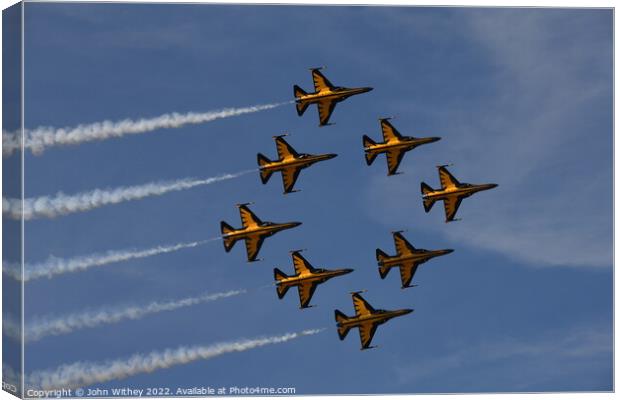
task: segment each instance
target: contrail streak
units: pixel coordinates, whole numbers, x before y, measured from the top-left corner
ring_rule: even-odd
[[[198,186],[207,185],[239,177],[254,171],[254,169],[234,173],[221,175],[204,179],[184,179],[173,181],[156,182],[133,186],[129,186],[107,189],[97,189],[72,195],[67,195],[61,192],[54,196],[45,196],[24,199],[22,203],[21,199],[2,199],[3,213],[12,219],[21,219],[23,206],[23,218],[27,220],[44,217],[49,218],[87,211],[107,205],[141,199],[146,197],[163,195],[169,192],[185,190]]]
[[[25,281],[46,277],[51,278],[57,275],[83,271],[91,268],[124,261],[149,257],[195,247],[220,239],[220,237],[205,240],[180,243],[169,245],[165,245],[144,249],[114,250],[66,259],[51,256],[45,262],[34,264],[26,264],[23,276]],[[20,265],[16,264],[4,263],[2,272],[16,280],[22,280],[22,275]]]
[[[104,309],[75,313],[55,318],[39,318],[25,324],[25,341],[35,341],[47,336],[67,334],[80,329],[91,328],[101,325],[115,323],[125,320],[136,320],[155,313],[169,311],[239,295],[246,293],[246,290],[233,290],[225,292],[210,294],[204,294],[197,296],[162,302],[156,301],[144,305],[130,306],[124,308]],[[9,325],[8,330],[5,328],[5,333],[14,335],[20,331]]]
[[[49,147],[65,145],[75,145],[87,142],[107,139],[132,134],[138,134],[166,128],[176,128],[190,124],[199,124],[230,117],[267,110],[292,102],[284,102],[267,104],[238,108],[228,108],[200,113],[192,112],[184,114],[176,113],[170,113],[152,118],[142,118],[137,120],[127,119],[119,121],[105,121],[79,125],[75,127],[58,128],[50,127],[39,127],[32,130],[26,130],[24,140],[25,148],[29,149],[35,154],[39,154]],[[19,133],[3,132],[3,156],[8,156],[20,148]]]
[[[150,373],[154,371],[196,361],[209,359],[232,352],[241,352],[268,345],[283,343],[298,338],[319,333],[323,329],[315,329],[294,333],[288,333],[283,335],[251,339],[245,339],[233,342],[226,342],[208,346],[185,346],[174,349],[168,349],[161,351],[155,351],[148,354],[137,354],[125,359],[120,359],[98,363],[90,362],[79,362],[59,366],[55,369],[35,371],[28,377],[29,387],[45,390],[60,388],[77,388],[87,386],[96,383],[101,383],[116,379],[123,379],[141,373]]]

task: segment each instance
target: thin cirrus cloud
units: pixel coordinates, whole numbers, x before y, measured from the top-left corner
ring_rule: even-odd
[[[404,363],[395,367],[395,373],[400,384],[413,384],[421,382],[431,382],[445,375],[458,376],[458,380],[452,378],[453,384],[460,385],[460,390],[492,390],[496,387],[500,387],[504,390],[527,391],[541,384],[540,379],[546,379],[551,383],[563,374],[584,373],[582,365],[608,366],[613,353],[613,340],[610,327],[595,324],[588,327],[575,327],[564,330],[557,329],[542,333],[537,337],[520,338],[506,337],[465,345],[449,353],[439,354],[428,360],[422,359]],[[518,374],[500,373],[501,376],[493,377],[498,364],[509,363],[515,369],[515,365],[523,365]],[[488,387],[472,387],[474,380],[469,381],[468,376],[479,375],[485,371],[489,378],[486,383]],[[475,385],[480,385],[480,381],[476,381]],[[558,365],[565,366],[558,369]]]
[[[441,157],[433,163],[455,162],[452,173],[462,181],[475,183],[492,182],[500,184],[498,188],[463,201],[459,213],[463,221],[447,224],[438,224],[443,215],[442,205],[438,203],[429,215],[418,217],[433,220],[424,227],[441,232],[452,240],[486,250],[494,251],[534,266],[608,267],[612,264],[612,167],[610,146],[612,142],[611,117],[611,45],[609,36],[596,31],[575,36],[568,26],[556,26],[536,13],[499,9],[493,19],[474,11],[464,27],[474,44],[486,51],[486,62],[493,66],[494,73],[487,78],[492,95],[473,99],[459,107],[446,108],[437,121],[437,129],[445,134]],[[412,208],[421,208],[419,171],[411,171],[408,180],[375,178],[366,193],[368,210],[392,210],[379,217],[386,224],[402,223],[402,215],[413,215]],[[431,186],[438,186],[436,172],[429,168],[424,178]],[[552,46],[558,40],[563,41],[564,46]],[[398,196],[385,196],[381,193],[398,193]]]

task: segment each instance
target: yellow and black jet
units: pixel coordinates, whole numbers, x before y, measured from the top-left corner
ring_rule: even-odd
[[[276,144],[278,156],[278,160],[272,161],[259,152],[257,156],[261,180],[263,184],[267,183],[274,172],[281,172],[285,194],[298,191],[293,188],[301,170],[308,167],[317,162],[331,159],[337,156],[336,154],[322,154],[318,155],[304,154],[297,153],[283,138],[286,134],[274,137]]]
[[[440,137],[432,137],[418,138],[401,135],[388,120],[391,118],[381,118],[380,121],[383,137],[383,142],[378,143],[374,142],[371,138],[366,135],[363,136],[363,143],[367,165],[371,165],[377,156],[382,153],[385,153],[388,167],[388,175],[392,175],[397,174],[397,170],[402,159],[405,153],[421,145],[435,142],[441,139]]]
[[[296,106],[299,117],[302,115],[310,104],[317,104],[320,122],[320,126],[330,125],[329,119],[337,103],[342,101],[351,96],[371,91],[374,88],[368,87],[352,88],[338,87],[333,85],[320,71],[323,68],[311,68],[315,92],[311,93],[306,92],[298,86],[294,84],[294,93],[296,100]]]
[[[402,289],[416,286],[418,285],[410,285],[419,265],[424,263],[433,258],[438,256],[442,256],[453,252],[453,249],[431,250],[421,249],[417,249],[407,241],[400,232],[393,232],[394,243],[397,255],[391,257],[380,249],[376,249],[376,256],[379,267],[379,272],[381,279],[385,279],[392,267],[399,267],[402,285]]]
[[[244,240],[246,246],[248,262],[256,261],[256,258],[265,238],[271,236],[280,231],[293,228],[301,225],[301,222],[290,222],[284,223],[262,222],[247,206],[252,203],[238,204],[242,225],[242,229],[236,229],[232,227],[224,221],[221,221],[221,231],[224,245],[226,252],[229,252],[238,240]]]
[[[344,340],[346,336],[351,328],[359,328],[361,344],[361,350],[372,348],[370,344],[378,326],[393,318],[408,314],[414,311],[413,309],[403,309],[390,311],[380,309],[376,310],[361,297],[360,292],[353,292],[352,297],[356,315],[353,317],[348,317],[338,310],[335,310],[335,318],[337,323],[337,327],[340,340]]]
[[[354,269],[348,269],[328,270],[319,268],[315,268],[300,254],[301,250],[291,252],[292,256],[295,273],[293,276],[288,276],[276,267],[274,270],[274,276],[276,281],[278,298],[282,299],[291,287],[297,286],[300,300],[300,308],[308,308],[311,299],[317,286],[332,278],[350,273]]]
[[[443,201],[445,210],[446,222],[453,221],[462,200],[478,192],[495,188],[498,184],[475,184],[461,183],[446,169],[447,165],[438,166],[439,177],[441,185],[441,189],[435,190],[425,183],[421,182],[421,190],[423,197],[424,210],[428,213],[436,201]]]

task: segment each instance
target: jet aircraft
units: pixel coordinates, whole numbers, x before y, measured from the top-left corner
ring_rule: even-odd
[[[417,249],[408,242],[402,234],[402,230],[397,232],[393,232],[393,236],[396,252],[396,256],[389,256],[380,249],[376,249],[376,256],[379,267],[379,271],[381,279],[385,279],[392,267],[399,267],[402,285],[402,289],[416,286],[418,285],[410,285],[419,265],[435,257],[445,255],[453,252],[453,249],[432,250],[421,249]]]
[[[346,269],[330,270],[315,268],[300,254],[301,250],[291,252],[295,271],[295,275],[288,276],[276,267],[274,270],[274,276],[276,281],[278,298],[282,299],[291,287],[297,286],[300,300],[300,308],[312,307],[309,304],[316,288],[319,284],[323,283],[332,278],[350,273],[354,269]]]
[[[461,183],[445,168],[450,165],[442,165],[438,167],[439,177],[441,185],[441,189],[435,190],[425,183],[421,182],[421,190],[423,197],[424,210],[428,213],[436,201],[443,201],[445,210],[446,222],[453,221],[462,200],[480,191],[492,189],[498,186],[497,184],[477,184]]]
[[[361,350],[372,348],[370,344],[378,326],[393,318],[411,313],[414,309],[403,309],[390,311],[388,310],[375,309],[367,302],[363,299],[359,292],[351,292],[356,315],[353,317],[348,317],[339,310],[335,310],[335,317],[337,324],[338,333],[340,340],[344,340],[346,336],[351,328],[359,328],[361,344]]]
[[[267,183],[274,172],[281,172],[285,194],[298,191],[293,188],[301,170],[308,167],[317,162],[331,159],[337,156],[336,154],[322,154],[318,155],[304,154],[297,153],[283,138],[285,135],[274,136],[278,155],[278,160],[272,161],[259,152],[257,156],[261,180],[263,184]]]
[[[296,100],[296,106],[299,117],[302,115],[310,104],[317,104],[319,116],[320,126],[330,125],[329,122],[330,117],[337,103],[342,101],[351,96],[371,91],[374,88],[368,87],[352,88],[338,87],[333,85],[320,71],[322,68],[311,68],[315,91],[311,93],[306,92],[298,86],[294,84],[294,93]]]
[[[441,139],[440,137],[432,137],[418,138],[401,135],[389,121],[392,118],[381,118],[380,121],[383,137],[383,142],[378,143],[374,142],[371,138],[366,135],[363,136],[363,143],[367,165],[371,165],[377,156],[382,153],[385,153],[388,167],[388,175],[392,175],[397,174],[397,170],[402,159],[405,153],[421,145],[435,142]]]
[[[248,207],[249,203],[245,203],[236,205],[239,208],[242,225],[242,229],[236,229],[232,227],[224,221],[221,221],[221,230],[223,242],[226,252],[229,252],[238,240],[244,240],[246,246],[248,262],[256,261],[256,258],[265,238],[271,236],[280,231],[293,228],[301,225],[301,222],[290,222],[284,223],[262,222]]]

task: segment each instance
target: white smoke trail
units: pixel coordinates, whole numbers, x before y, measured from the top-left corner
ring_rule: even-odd
[[[315,329],[275,336],[221,343],[209,346],[199,346],[183,347],[152,352],[148,354],[136,354],[128,358],[98,363],[90,362],[79,362],[59,366],[55,369],[36,371],[30,374],[28,378],[29,387],[45,390],[60,388],[77,388],[87,386],[96,383],[101,383],[116,379],[121,379],[141,373],[150,373],[154,371],[196,361],[209,359],[232,352],[241,352],[267,345],[283,343],[300,337],[319,333],[323,329]]]
[[[87,211],[107,205],[128,201],[141,199],[146,197],[163,195],[169,192],[189,189],[198,186],[206,185],[239,177],[254,171],[254,169],[231,174],[225,174],[205,179],[183,179],[174,181],[149,183],[141,185],[121,187],[110,189],[97,189],[72,195],[67,195],[61,192],[54,196],[45,196],[33,198],[26,198],[23,202],[19,199],[9,199],[3,198],[3,213],[11,218],[18,219],[22,218],[22,204],[23,206],[23,218],[27,220],[44,217],[51,218],[68,214]]]
[[[117,121],[105,121],[65,128],[41,127],[31,130],[26,130],[24,140],[25,148],[29,149],[35,154],[40,154],[48,147],[64,145],[76,145],[81,143],[118,137],[130,134],[138,134],[166,128],[177,128],[189,124],[199,124],[230,117],[267,110],[291,103],[290,101],[237,108],[230,108],[200,113],[192,112],[184,114],[174,113],[166,114],[152,118],[144,118],[136,120],[128,119]],[[3,132],[3,156],[8,156],[20,148],[19,137],[18,133]]]
[[[129,306],[124,308],[108,309],[103,309],[71,314],[55,318],[48,317],[35,319],[25,325],[25,333],[24,337],[25,341],[35,341],[47,336],[67,334],[79,329],[92,328],[104,324],[110,324],[119,322],[126,319],[133,320],[139,319],[151,314],[167,311],[172,311],[178,309],[234,296],[246,293],[246,290],[232,290],[230,291],[212,294],[203,294],[199,296],[189,297],[177,300],[162,302],[155,301],[145,305],[133,306]],[[12,329],[9,331],[5,331],[7,334],[16,332]]]
[[[92,268],[129,260],[149,257],[195,247],[220,239],[220,236],[206,240],[189,242],[158,246],[146,249],[113,250],[102,253],[94,254],[66,259],[51,256],[44,262],[33,264],[26,264],[23,277],[25,281],[46,277],[51,278],[56,275],[82,271]],[[4,263],[2,272],[16,280],[22,280],[22,272],[19,264]]]

